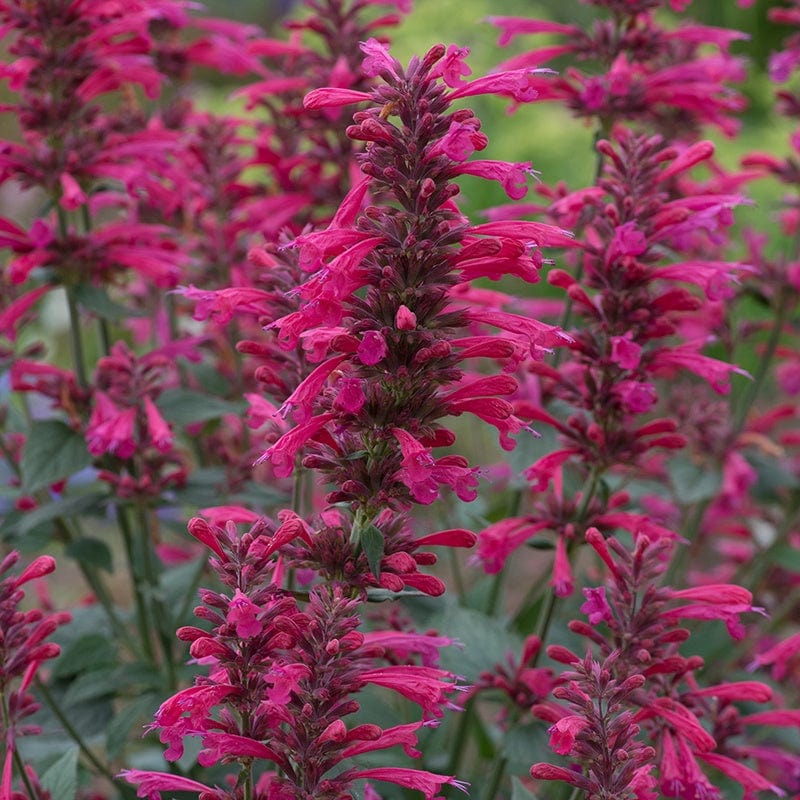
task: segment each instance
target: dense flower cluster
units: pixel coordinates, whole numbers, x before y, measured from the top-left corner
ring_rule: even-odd
[[[18,125],[0,146],[0,250],[0,550],[0,751],[0,800],[105,800],[197,795],[203,800],[333,800],[455,796],[472,782],[483,800],[585,796],[591,800],[710,800],[800,793],[798,579],[798,262],[800,136],[791,134],[789,156],[757,151],[731,174],[707,135],[737,136],[747,35],[681,19],[688,0],[590,0],[566,22],[494,16],[503,44],[532,33],[550,43],[508,59],[487,76],[473,76],[464,46],[439,44],[400,64],[386,36],[411,10],[407,0],[304,0],[273,30],[209,17],[191,0],[0,0],[7,110]],[[588,160],[546,164],[535,129],[569,117],[531,100],[560,101],[595,134]],[[797,117],[798,34],[793,32],[767,65],[785,118]],[[784,189],[777,217],[782,239],[737,225],[772,213],[773,202],[750,204],[744,188],[765,178]],[[55,560],[44,554],[16,577],[17,551],[62,555],[72,563],[53,592],[38,579],[34,599],[20,587],[52,571]],[[797,3],[776,3],[769,18],[797,28]],[[513,114],[477,116],[475,108],[500,100]],[[495,192],[511,202],[475,215]],[[741,0],[738,21],[758,10]]]
[[[677,590],[658,584],[668,564],[663,555],[672,545],[666,541],[652,542],[644,535],[636,537],[633,553],[613,537],[605,539],[596,528],[589,528],[585,538],[610,571],[607,586],[582,590],[586,600],[580,609],[589,619],[570,622],[570,630],[590,639],[604,660],[580,659],[564,647],[552,646],[549,653],[554,659],[571,665],[577,672],[561,675],[568,687],[555,689],[552,696],[567,703],[567,709],[548,703],[534,707],[534,713],[551,722],[551,747],[559,754],[572,754],[589,773],[589,779],[545,764],[533,765],[533,777],[570,781],[598,798],[610,791],[628,791],[627,797],[653,797],[653,755],[636,737],[642,728],[659,751],[659,786],[664,796],[686,799],[723,796],[699,767],[704,763],[743,785],[746,795],[763,789],[781,793],[786,777],[775,782],[741,763],[749,748],[726,740],[743,732],[744,724],[734,725],[731,716],[739,714],[733,701],[766,703],[773,696],[769,685],[751,681],[726,683],[700,688],[694,676],[704,663],[699,656],[683,656],[678,648],[691,637],[688,630],[679,626],[682,620],[723,620],[734,639],[745,636],[741,615],[753,611],[751,593],[740,587],[722,584]],[[770,724],[770,719],[780,720],[781,711],[755,714],[750,724]],[[713,734],[700,723],[711,720]],[[719,743],[714,734],[726,730]],[[788,777],[788,790],[793,789],[793,778]],[[719,729],[723,716],[727,719],[725,728]]]
[[[191,643],[190,653],[208,667],[208,674],[161,704],[152,727],[159,730],[169,762],[182,758],[186,736],[199,738],[203,746],[197,761],[206,768],[218,763],[239,763],[237,784],[255,788],[256,798],[339,798],[347,793],[352,782],[361,779],[386,781],[422,791],[430,799],[443,784],[462,785],[452,777],[409,768],[356,768],[345,761],[361,754],[400,745],[410,757],[418,756],[415,732],[426,722],[434,722],[452,702],[447,698],[458,688],[455,675],[432,666],[405,662],[412,654],[436,651],[443,640],[416,634],[373,634],[359,632],[358,601],[348,598],[335,583],[313,590],[306,608],[301,611],[295,599],[278,587],[279,569],[274,558],[286,536],[279,530],[271,530],[262,520],[240,537],[232,522],[225,529],[213,528],[199,518],[190,522],[190,532],[214,551],[213,566],[226,590],[203,590],[195,615],[212,630],[191,626],[179,629],[178,638]],[[362,723],[348,728],[344,719],[360,709],[355,695],[368,684],[388,689],[420,706],[423,720],[384,729],[374,723]],[[123,775],[139,786],[139,796],[158,798],[160,791],[178,788],[171,775],[128,769]],[[382,665],[383,653],[404,653],[404,663]],[[214,791],[197,783],[183,787],[201,794]],[[257,770],[254,765],[266,760],[271,766],[265,771]],[[217,797],[237,797],[218,789]]]
[[[2,709],[0,720],[0,740],[4,745],[3,765],[0,780],[0,797],[12,798],[14,766],[24,764],[20,755],[19,740],[23,737],[40,733],[41,729],[27,719],[40,708],[30,689],[43,663],[58,656],[61,648],[56,644],[47,640],[58,627],[71,621],[68,612],[45,613],[38,609],[21,610],[20,605],[24,597],[23,585],[52,573],[56,567],[54,559],[48,556],[41,556],[30,563],[18,574],[8,574],[19,561],[19,552],[13,551],[0,562],[0,681],[0,702]],[[35,772],[28,766],[19,778],[28,792],[28,800],[38,800],[42,795]],[[40,793],[36,794],[33,787],[39,787]]]
[[[677,138],[682,138],[702,124],[714,124],[730,136],[736,133],[739,124],[734,115],[744,108],[744,98],[725,84],[731,81],[743,81],[745,74],[743,62],[729,53],[732,42],[748,38],[741,32],[689,23],[670,31],[660,23],[654,12],[667,4],[662,0],[618,3],[602,0],[593,4],[605,9],[608,17],[594,20],[591,30],[584,30],[577,25],[517,17],[490,17],[490,21],[501,29],[500,45],[506,45],[517,35],[556,34],[565,42],[528,51],[503,63],[505,68],[538,65],[569,55],[583,65],[581,69],[572,62],[562,75],[538,88],[543,99],[563,101],[576,115],[599,119],[607,131],[617,119],[643,121]]]

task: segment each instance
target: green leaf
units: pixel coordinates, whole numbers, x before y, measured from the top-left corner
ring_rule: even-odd
[[[98,316],[112,321],[116,321],[132,317],[143,317],[148,315],[148,311],[130,309],[112,300],[105,288],[86,284],[81,284],[75,288],[75,296],[80,305]]]
[[[511,800],[536,800],[536,796],[528,789],[525,786],[518,777],[512,775],[512,785]]]
[[[34,492],[80,471],[92,463],[92,457],[88,451],[83,437],[62,422],[54,420],[33,422],[23,450],[21,466],[23,478],[23,490],[28,493]]]
[[[722,479],[721,470],[696,463],[686,456],[678,456],[669,460],[668,467],[671,482],[677,498],[682,505],[689,505],[713,498],[721,487]]]
[[[99,698],[111,698],[120,684],[111,681],[114,671],[113,666],[108,666],[101,669],[83,673],[70,683],[63,696],[62,705],[68,709],[79,706]]]
[[[800,573],[800,549],[795,548],[788,544],[783,544],[775,549],[770,555],[770,562],[775,565],[785,570]]]
[[[107,498],[107,492],[93,492],[68,497],[36,508],[25,513],[13,530],[17,535],[22,536],[42,524],[60,518],[68,518],[83,515],[90,511],[99,507],[101,502]]]
[[[72,676],[84,671],[90,671],[116,664],[116,655],[114,646],[103,634],[95,633],[90,633],[79,637],[69,645],[56,661],[52,673],[55,678],[62,678]]]
[[[129,735],[134,725],[151,721],[154,713],[158,706],[158,696],[154,694],[148,694],[139,697],[128,705],[123,708],[113,717],[106,730],[106,746],[108,758],[112,760],[117,758],[122,752],[129,739]]]
[[[448,636],[459,642],[464,647],[450,647],[443,650],[441,656],[442,666],[464,676],[468,682],[475,683],[482,672],[493,669],[498,662],[504,661],[506,652],[511,651],[519,656],[522,646],[522,639],[510,632],[495,618],[473,609],[464,608],[453,605],[431,619],[425,626],[437,630],[446,631]]]
[[[92,537],[84,537],[73,541],[65,549],[65,554],[79,562],[104,570],[109,573],[113,573],[113,562],[111,550],[105,542]]]
[[[384,538],[382,532],[374,525],[370,524],[367,528],[363,529],[360,534],[360,542],[365,554],[372,573],[376,579],[380,579],[380,567],[384,552]]]
[[[177,388],[165,391],[158,398],[156,404],[166,420],[178,426],[218,419],[226,414],[241,415],[246,407],[244,403],[235,403],[212,396],[186,389]]]
[[[415,589],[404,589],[399,592],[394,592],[387,589],[372,587],[368,587],[366,591],[368,602],[379,602],[394,601],[403,598],[421,597],[426,598],[430,596],[425,593]]]
[[[796,489],[800,484],[800,480],[790,471],[784,467],[779,459],[756,452],[748,452],[747,460],[756,471],[757,479],[752,491],[758,500],[772,500],[786,489]]]
[[[531,754],[538,753],[550,753],[550,749],[547,743],[546,724],[536,722],[516,725],[510,728],[506,734],[502,746],[502,751],[509,764],[509,771],[513,773],[527,772],[532,760]],[[511,800],[530,800],[534,795],[527,791],[524,786],[520,785],[518,794],[515,790]]]
[[[77,779],[78,747],[70,747],[56,762],[52,764],[42,776],[40,780],[42,787],[50,793],[51,800],[74,800],[77,790]]]

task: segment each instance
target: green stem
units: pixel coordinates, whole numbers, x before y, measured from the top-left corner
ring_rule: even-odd
[[[133,533],[126,513],[126,509],[118,505],[116,509],[118,523],[122,536],[128,564],[128,570],[131,577],[132,588],[139,636],[144,654],[148,661],[155,663],[154,653],[150,636],[150,627],[145,600],[143,596],[141,572],[136,554]]]
[[[154,623],[163,654],[167,677],[167,686],[171,692],[177,688],[177,678],[173,651],[172,630],[168,633],[165,629],[166,623],[170,620],[170,616],[159,596],[159,583],[148,522],[148,510],[145,504],[140,502],[137,508],[137,515],[139,527],[139,537],[144,569],[144,576],[148,590],[148,598],[150,602],[150,616]]]
[[[744,427],[748,415],[762,388],[779,344],[788,313],[790,301],[789,292],[782,291],[779,298],[774,321],[767,343],[752,381],[741,396],[734,412],[731,425],[730,441],[733,443]],[[681,535],[689,542],[689,546],[679,550],[672,562],[665,579],[666,584],[671,584],[682,573],[687,561],[695,557],[700,546],[699,534],[706,512],[714,498],[709,498],[696,504],[688,514],[686,523],[681,526]]]
[[[446,772],[447,774],[458,775],[460,771],[461,760],[465,753],[465,746],[469,730],[471,726],[475,711],[476,694],[471,694],[464,705],[462,714],[458,718],[457,725],[451,748]]]
[[[109,592],[97,571],[77,558],[76,563],[86,582],[103,608],[115,633],[121,642],[128,648],[131,653],[136,653],[137,649],[131,639],[127,629],[115,611],[113,600]],[[82,538],[80,530],[74,535],[66,518],[56,517],[54,521],[62,542],[69,546],[76,538]],[[75,525],[78,521],[73,521]]]
[[[590,504],[597,490],[603,470],[600,466],[593,466],[587,478],[585,486],[581,496],[581,501],[573,516],[576,524],[583,522],[587,513]],[[528,591],[517,612],[510,621],[510,626],[516,626],[525,615],[548,589],[548,584],[543,581],[537,581]],[[555,603],[555,596],[551,590],[539,616],[536,627],[537,634],[544,641],[543,636],[547,634]],[[575,542],[574,538],[567,545],[568,554],[572,552]]]
[[[101,350],[106,357],[110,354],[111,346],[111,331],[107,320],[103,317],[99,317],[98,322]]]
[[[460,604],[463,605],[466,594],[466,587],[461,568],[459,557],[454,548],[448,548],[448,552],[449,560],[452,572],[453,582],[454,588]]]
[[[104,610],[112,627],[122,643],[126,645],[132,653],[136,651],[129,637],[127,629],[119,618],[114,609],[113,601],[99,574],[80,560],[75,560],[86,582],[97,598]],[[53,522],[59,533],[62,542],[68,545],[76,539],[65,517],[54,517]],[[22,475],[20,466],[14,459],[2,436],[0,436],[0,451],[11,469],[19,479]],[[50,500],[45,492],[38,492],[34,495],[40,503],[45,504]],[[80,530],[77,537],[80,538]]]
[[[486,610],[487,615],[492,616],[496,613],[502,593],[503,576],[505,575],[505,570],[499,570],[492,578]]]
[[[575,786],[572,790],[569,796],[568,800],[577,800],[577,799],[579,795],[582,790],[579,787]]]
[[[482,800],[494,800],[504,776],[507,765],[507,758],[498,753],[493,760],[487,780],[485,784],[485,789],[482,796]]]
[[[744,426],[747,416],[755,401],[762,387],[769,370],[780,340],[786,320],[790,303],[789,291],[782,290],[780,294],[773,324],[767,343],[766,348],[759,361],[758,367],[751,383],[740,398],[735,411],[732,424],[732,438],[739,434]]]
[[[85,390],[88,386],[87,374],[81,330],[80,316],[74,291],[74,287],[71,283],[70,276],[63,276],[68,308],[70,324],[70,332],[69,337],[72,360],[79,386]],[[62,240],[66,240],[69,234],[66,213],[56,201],[59,235]]]
[[[35,680],[37,689],[47,705],[61,724],[66,732],[78,747],[80,751],[96,771],[112,782],[116,782],[112,770],[100,761],[89,748],[78,731],[72,724],[47,687],[37,676]]]
[[[70,323],[70,345],[73,363],[78,383],[83,390],[88,388],[88,383],[81,329],[80,314],[74,292],[74,287],[68,284],[65,288],[68,306]]]

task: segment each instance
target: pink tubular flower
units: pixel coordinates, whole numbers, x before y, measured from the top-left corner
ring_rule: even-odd
[[[457,395],[459,385],[469,373],[460,362],[479,354],[461,354],[451,345],[452,332],[479,323],[500,327],[510,355],[520,349],[520,336],[527,336],[530,349],[550,348],[568,340],[558,329],[523,316],[463,307],[469,280],[490,269],[493,280],[512,273],[533,281],[542,262],[537,248],[571,241],[564,232],[540,223],[464,228],[453,214],[454,177],[464,173],[503,181],[512,195],[521,195],[527,165],[508,165],[497,160],[465,161],[487,143],[471,110],[449,108],[452,100],[484,92],[530,96],[529,69],[463,83],[465,50],[436,46],[408,73],[380,42],[371,38],[361,46],[367,58],[363,71],[384,81],[369,95],[328,87],[306,95],[306,107],[319,108],[369,98],[372,106],[356,113],[347,133],[351,139],[369,143],[359,163],[365,178],[354,186],[327,229],[301,233],[295,243],[301,263],[316,271],[298,288],[299,308],[272,323],[286,349],[304,339],[318,341],[332,380],[308,383],[302,398],[303,413],[312,415],[270,447],[263,459],[271,461],[278,477],[289,475],[296,455],[303,453],[305,467],[322,471],[334,487],[327,501],[350,504],[372,519],[386,501],[397,510],[413,502],[427,504],[437,499],[441,485],[450,486],[462,500],[476,497],[477,472],[460,456],[435,457],[433,448],[452,443],[452,435],[440,424],[443,417],[470,412],[498,429],[503,448],[514,447],[512,436],[526,427],[492,384],[479,394]],[[434,127],[411,125],[429,102],[439,104]],[[478,240],[503,253],[490,264],[478,256]],[[363,208],[368,191],[379,205]],[[397,225],[403,236],[387,235]],[[404,569],[405,581],[414,573]]]
[[[297,453],[311,437],[320,431],[328,421],[334,418],[334,413],[330,413],[317,416],[292,429],[285,434],[258,459],[257,464],[268,460],[272,463],[276,476],[285,477],[291,474],[294,468],[294,460]]]
[[[137,797],[149,800],[161,800],[161,791],[178,791],[195,792],[208,797],[222,797],[222,792],[192,779],[173,774],[133,769],[121,770],[118,776],[137,786]]]
[[[242,639],[246,639],[256,635],[261,630],[262,626],[257,617],[260,609],[242,592],[237,588],[231,600],[227,617],[228,622],[235,625],[237,636]]]
[[[0,560],[0,700],[4,709],[0,725],[0,737],[6,752],[0,777],[0,795],[10,800],[18,793],[13,790],[13,763],[22,761],[18,741],[22,736],[40,734],[40,729],[28,718],[40,708],[30,691],[31,685],[43,662],[57,657],[61,651],[59,645],[45,640],[53,634],[59,626],[68,623],[71,618],[67,612],[45,613],[37,608],[24,609],[21,605],[25,599],[24,585],[52,573],[57,565],[51,556],[42,556],[32,561],[17,575],[10,572],[19,563],[19,553],[13,550]],[[26,785],[39,784],[31,767],[26,766]]]
[[[480,562],[487,573],[496,574],[502,570],[510,554],[538,532],[548,527],[548,523],[544,521],[537,521],[526,518],[510,518],[493,524],[482,530],[479,539],[478,550],[473,558],[473,562]]]
[[[457,688],[453,681],[455,677],[452,673],[431,667],[411,666],[389,666],[363,672],[360,677],[360,681],[390,689],[419,705],[423,710],[427,718],[434,718],[442,716],[442,706],[449,705],[446,695]]]
[[[782,680],[788,672],[790,660],[800,654],[800,633],[796,633],[765,651],[758,654],[747,668],[751,671],[763,666],[771,666],[773,675],[776,680]]]
[[[557,753],[561,755],[567,755],[571,753],[574,745],[576,736],[582,731],[588,727],[589,723],[585,718],[574,715],[568,715],[561,719],[548,729],[548,733],[550,737],[550,747]]]
[[[568,557],[566,541],[564,536],[559,536],[556,542],[556,546],[554,563],[551,580],[551,584],[554,588],[554,592],[557,597],[566,597],[572,594],[574,587],[573,576]]]
[[[422,792],[426,800],[433,800],[443,785],[450,785],[466,793],[468,786],[465,782],[456,780],[454,776],[445,776],[421,770],[395,767],[383,767],[357,770],[351,771],[348,776],[352,779],[363,779],[384,781],[394,783],[400,786]]]

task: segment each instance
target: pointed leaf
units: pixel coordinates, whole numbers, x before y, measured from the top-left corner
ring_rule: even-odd
[[[218,419],[227,414],[241,415],[245,407],[245,403],[234,403],[217,397],[186,389],[177,388],[164,391],[159,397],[156,404],[166,420],[178,426]]]
[[[75,297],[81,305],[98,316],[109,320],[116,321],[131,317],[140,317],[149,315],[147,311],[130,309],[112,300],[106,289],[88,284],[82,284],[75,289]]]
[[[105,542],[92,537],[85,537],[72,541],[65,549],[65,553],[70,557],[81,563],[104,570],[109,573],[113,573],[113,562],[111,550]]]
[[[73,475],[92,464],[92,457],[88,451],[83,437],[61,421],[54,420],[34,422],[31,427],[23,450],[21,466],[23,478],[23,490],[29,494]]]
[[[360,538],[360,542],[366,556],[372,573],[376,579],[380,579],[380,567],[384,552],[384,537],[380,530],[374,525],[370,525],[361,531]]]
[[[56,762],[51,765],[41,777],[42,787],[50,793],[51,800],[74,800],[77,789],[77,779],[78,747],[70,747]]]

